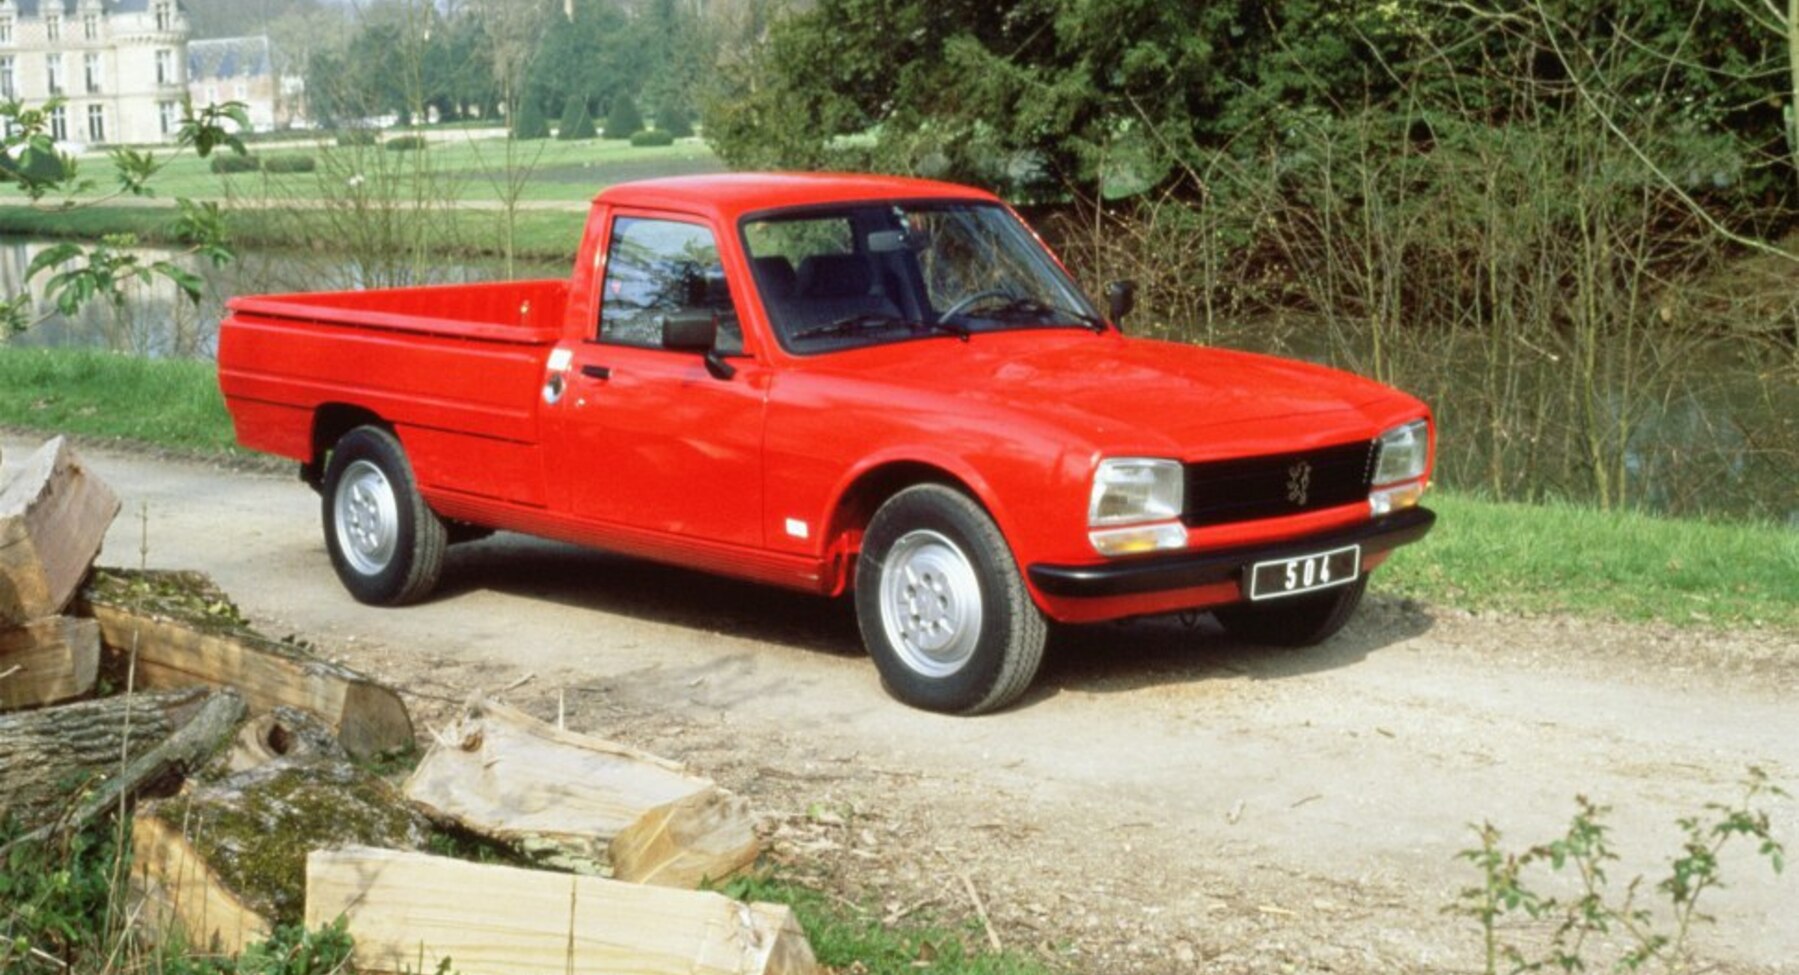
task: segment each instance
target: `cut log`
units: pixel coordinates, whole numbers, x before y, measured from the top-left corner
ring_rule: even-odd
[[[58,614],[67,606],[100,550],[105,533],[121,506],[115,495],[82,464],[60,436],[36,451],[0,490],[0,625],[16,625]]]
[[[565,975],[569,972],[603,972],[621,975],[812,975],[818,971],[811,949],[790,910],[784,906],[743,904],[715,893],[669,889],[512,867],[474,864],[433,856],[362,848],[312,852],[307,861],[306,926],[312,928],[344,917],[355,944],[353,962],[358,971],[429,971],[444,957],[459,971],[487,975]]]
[[[15,628],[0,628],[0,710],[34,707],[67,701],[87,694],[95,686],[100,654],[99,627],[93,620],[64,617],[54,617]]]
[[[71,797],[121,772],[124,758],[137,759],[160,745],[197,713],[209,696],[203,688],[178,691],[134,694],[0,716],[0,822],[11,816],[27,827],[50,821],[66,811]]]
[[[234,955],[248,943],[267,938],[274,926],[302,921],[307,852],[316,848],[366,844],[410,848],[423,846],[430,826],[384,781],[346,762],[299,759],[287,757],[188,791],[175,798],[141,806],[133,819],[133,877],[166,922],[180,923],[190,944]]]
[[[178,687],[199,684],[237,689],[255,716],[286,706],[319,715],[351,755],[364,759],[414,746],[413,729],[405,706],[395,691],[346,667],[308,656],[300,648],[266,638],[248,626],[235,606],[204,576],[196,573],[147,572],[136,573],[102,569],[84,595],[90,612],[100,623],[104,645],[121,656],[135,653],[137,683],[147,687]]]
[[[333,761],[344,761],[349,757],[331,731],[314,715],[297,709],[282,707],[247,721],[240,727],[225,761],[225,774],[242,772],[284,758]]]
[[[743,801],[671,762],[625,746],[559,729],[501,703],[473,701],[463,716],[436,740],[404,787],[405,794],[435,818],[506,843],[556,865],[609,873],[616,879],[692,888],[705,879],[721,880],[751,865],[759,851],[754,819]]]

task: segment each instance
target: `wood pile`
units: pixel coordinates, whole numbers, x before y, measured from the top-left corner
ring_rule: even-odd
[[[434,742],[401,788],[370,770],[371,763],[402,761],[418,747],[407,708],[397,691],[290,642],[258,634],[218,586],[199,573],[95,569],[94,563],[121,502],[58,437],[0,479],[0,816],[22,832],[1,847],[62,837],[115,810],[131,809],[132,873],[148,923],[179,926],[190,945],[234,955],[284,924],[347,922],[360,971],[421,971],[446,957],[469,975],[560,975],[568,970],[799,975],[820,970],[789,909],[691,889],[745,870],[759,855],[755,818],[742,800],[666,759],[542,722],[501,702],[479,697]],[[420,850],[471,849],[506,862],[474,864]]]

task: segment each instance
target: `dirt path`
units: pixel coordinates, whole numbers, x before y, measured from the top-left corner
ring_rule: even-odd
[[[112,565],[147,564],[208,570],[271,634],[296,633],[408,690],[424,724],[439,722],[466,693],[535,675],[508,698],[548,717],[563,706],[570,724],[683,758],[752,798],[778,820],[777,846],[845,896],[881,915],[928,911],[953,921],[973,916],[963,877],[981,894],[1001,940],[1091,973],[1468,971],[1476,968],[1477,929],[1440,911],[1475,875],[1453,857],[1473,840],[1467,824],[1490,819],[1519,843],[1546,840],[1567,823],[1576,793],[1613,806],[1619,882],[1677,849],[1676,818],[1733,798],[1745,767],[1756,763],[1789,787],[1799,786],[1799,642],[1791,633],[1718,634],[1549,620],[1480,618],[1377,601],[1330,647],[1271,653],[1173,624],[1112,626],[1058,636],[1037,689],[1016,709],[981,719],[950,719],[907,710],[882,694],[843,606],[507,535],[454,551],[441,598],[403,611],[355,605],[336,584],[319,538],[317,498],[297,481],[92,449],[83,452],[127,502],[104,557]],[[1708,905],[1721,921],[1700,939],[1727,971],[1799,972],[1796,883],[1740,856],[1723,864],[1731,886]],[[1799,802],[1774,806],[1778,835],[1799,846]],[[16,463],[28,445],[8,437],[4,452]]]

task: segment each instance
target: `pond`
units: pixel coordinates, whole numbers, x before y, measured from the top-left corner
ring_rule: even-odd
[[[1519,360],[1503,376],[1503,398],[1477,351],[1463,348],[1478,337],[1421,337],[1397,382],[1432,403],[1441,425],[1440,482],[1505,497],[1590,501],[1603,494],[1628,505],[1670,514],[1763,518],[1799,529],[1799,362],[1780,359],[1790,351],[1724,341],[1647,350],[1657,358],[1650,368],[1616,353],[1596,371],[1597,385],[1570,400],[1559,359],[1547,355]],[[94,302],[72,321],[53,315],[15,342],[24,345],[102,347],[145,356],[211,358],[225,299],[231,295],[493,280],[508,276],[502,261],[478,259],[410,268],[390,262],[374,268],[331,253],[246,248],[235,262],[220,269],[165,249],[142,248],[143,260],[176,260],[206,277],[207,295],[197,306],[165,280],[133,285],[122,308]],[[1221,343],[1340,364],[1355,364],[1359,338],[1339,331],[1245,327],[1214,337]],[[51,242],[0,236],[0,289],[18,294],[31,259]],[[560,277],[567,274],[561,261],[519,264],[513,277]]]

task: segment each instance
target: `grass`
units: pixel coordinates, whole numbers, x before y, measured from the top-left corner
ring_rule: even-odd
[[[64,212],[0,205],[0,234],[93,240],[109,233],[132,233],[145,243],[177,244],[172,211],[157,208],[102,206]],[[521,259],[570,260],[582,235],[586,214],[578,212],[524,211],[516,215],[516,253]],[[450,253],[497,253],[499,214],[491,211],[461,210],[449,214],[441,226]],[[232,241],[239,245],[276,248],[291,247],[297,229],[305,236],[304,224],[297,228],[292,217],[275,218],[254,210],[237,210],[229,215]]]
[[[517,169],[529,172],[522,199],[533,201],[583,202],[611,183],[661,174],[725,168],[703,141],[690,137],[667,147],[635,147],[621,140],[548,140],[514,143]],[[317,174],[212,174],[209,161],[185,153],[171,160],[152,183],[159,198],[224,199],[232,195],[255,198],[266,194],[280,200],[316,197]],[[494,138],[460,138],[433,144],[427,149],[431,177],[451,183],[459,200],[489,200],[497,195],[491,176],[505,170],[505,140]],[[311,143],[248,146],[250,153],[262,156],[309,154],[321,158],[334,154],[386,153],[381,147],[342,148],[329,138]],[[74,199],[92,199],[111,192],[114,185],[109,161],[97,154],[80,159],[81,176],[94,181],[94,187]],[[0,187],[0,201],[26,201],[11,185]],[[393,132],[389,138],[407,133]]]
[[[765,874],[735,880],[722,889],[729,895],[747,901],[790,905],[807,935],[819,962],[834,969],[854,970],[872,975],[901,975],[923,971],[948,975],[1050,975],[1054,970],[1038,960],[1013,951],[994,953],[969,946],[984,937],[979,929],[947,927],[930,921],[911,919],[889,926],[872,915],[852,912],[811,887]],[[855,962],[862,967],[848,969]]]
[[[1443,605],[1522,613],[1548,613],[1734,627],[1762,625],[1799,630],[1799,532],[1772,523],[1714,522],[1665,518],[1629,511],[1609,512],[1569,503],[1536,504],[1500,503],[1452,492],[1437,492],[1427,502],[1441,517],[1435,530],[1425,540],[1396,554],[1375,578],[1378,590]]]
[[[1720,627],[1763,626],[1799,630],[1799,532],[1769,523],[1730,523],[1662,518],[1631,512],[1607,512],[1577,505],[1500,503],[1442,490],[1427,502],[1441,515],[1437,528],[1423,541],[1396,554],[1375,578],[1378,591],[1439,605],[1517,613],[1563,613],[1591,617]],[[148,360],[97,351],[0,347],[0,425],[121,440],[212,455],[238,453],[210,362]]]
[[[237,448],[211,363],[191,360],[153,360],[94,350],[35,349],[0,346],[0,426],[126,441],[212,455],[242,452]]]

